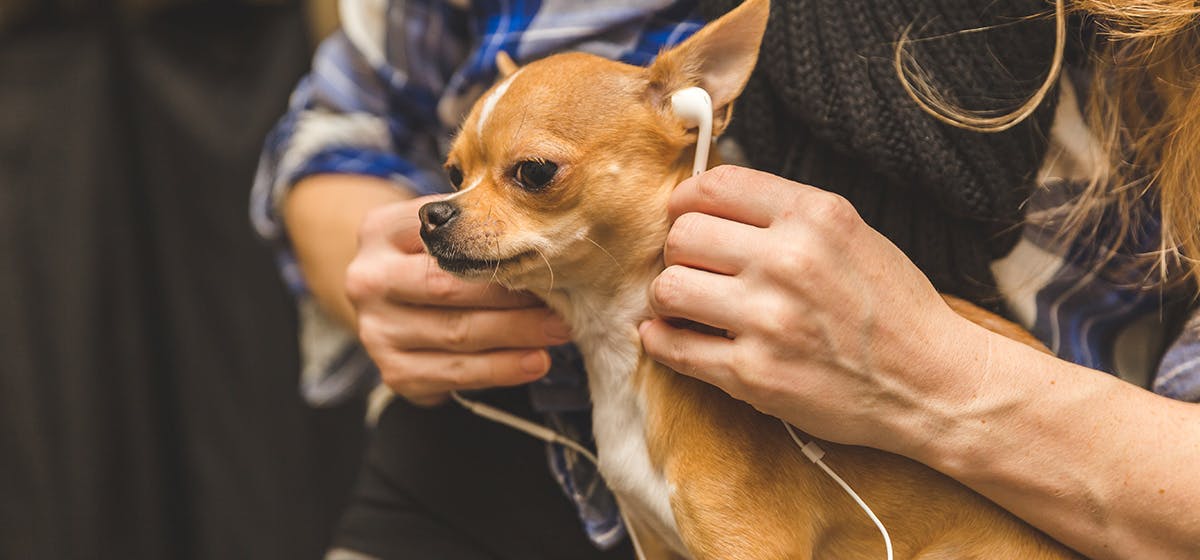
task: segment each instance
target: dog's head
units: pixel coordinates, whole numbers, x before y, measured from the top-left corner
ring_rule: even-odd
[[[700,86],[713,98],[714,130],[719,133],[729,120],[733,100],[739,95],[753,68],[767,20],[768,0],[749,0],[676,47],[663,52],[649,68],[640,68],[581,53],[556,55],[516,69],[505,57],[497,61],[505,76],[479,99],[469,114],[453,144],[444,168],[458,192],[420,209],[422,240],[443,269],[468,279],[494,279],[510,287],[541,290],[551,287],[568,288],[655,264],[667,231],[666,201],[671,189],[688,174],[696,133],[671,112],[670,94],[685,87]]]

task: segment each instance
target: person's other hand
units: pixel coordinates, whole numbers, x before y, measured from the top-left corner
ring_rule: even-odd
[[[651,306],[659,318],[641,324],[642,343],[650,356],[681,373],[707,381],[768,414],[782,418],[813,435],[838,442],[889,448],[912,426],[899,426],[939,406],[954,407],[962,385],[945,372],[928,371],[936,353],[949,351],[948,334],[965,322],[950,310],[926,278],[893,244],[865,223],[845,198],[752,169],[722,166],[679,184],[670,200],[671,229],[665,247],[666,270],[652,283]],[[728,338],[677,327],[664,318],[682,318],[727,331]]]
[[[419,236],[418,208],[437,197],[422,197],[381,207],[369,213],[361,226],[359,251],[346,273],[346,291],[356,311],[359,338],[381,371],[383,382],[401,396],[416,404],[431,405],[444,401],[450,391],[524,384],[545,375],[551,363],[545,347],[569,342],[569,330],[564,321],[529,294],[511,292],[496,284],[467,283],[445,272],[424,251]]]

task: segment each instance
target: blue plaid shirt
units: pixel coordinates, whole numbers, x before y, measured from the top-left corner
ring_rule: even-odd
[[[343,30],[321,43],[310,74],[295,89],[288,111],[266,141],[252,194],[251,215],[257,233],[277,246],[280,269],[299,303],[303,360],[302,393],[313,406],[332,405],[378,384],[378,374],[353,335],[341,329],[310,299],[288,243],[278,208],[288,189],[303,177],[320,173],[345,173],[383,177],[420,195],[449,191],[440,166],[451,137],[473,102],[496,79],[495,56],[502,49],[521,64],[561,51],[584,51],[639,65],[647,64],[663,47],[678,43],[700,27],[693,0],[542,0],[432,1],[342,0]],[[1051,188],[1039,189],[1028,206],[1030,218],[1018,249],[994,265],[999,286],[1016,319],[1065,358],[1119,376],[1173,398],[1200,402],[1200,319],[1192,320],[1172,344],[1169,318],[1185,306],[1179,300],[1111,274],[1096,274],[1091,250],[1056,242],[1051,220],[1038,220],[1060,208],[1087,164],[1069,161],[1086,140],[1074,103],[1063,102],[1055,122],[1053,144],[1042,181]],[[552,349],[555,363],[549,376],[531,386],[534,405],[553,427],[582,442],[591,440],[589,402],[578,353],[570,346]],[[553,473],[577,507],[589,535],[600,547],[612,546],[625,535],[613,500],[594,470],[573,454],[553,446],[547,449]],[[1130,266],[1120,257],[1110,262],[1108,269]]]
[[[1192,304],[1194,292],[1190,285],[1161,285],[1156,263],[1146,258],[1159,247],[1158,210],[1153,203],[1142,204],[1138,210],[1145,215],[1140,229],[1130,232],[1111,259],[1105,256],[1107,249],[1089,240],[1063,241],[1060,230],[1073,201],[1087,184],[1099,152],[1085,126],[1071,79],[1063,78],[1058,108],[1050,135],[1050,147],[1038,179],[1040,184],[1025,205],[1026,219],[1021,240],[1010,254],[992,264],[1000,291],[1018,323],[1028,329],[1059,357],[1096,370],[1106,372],[1170,398],[1200,403],[1200,317]],[[1101,239],[1116,220],[1112,215],[1097,217],[1096,229]]]

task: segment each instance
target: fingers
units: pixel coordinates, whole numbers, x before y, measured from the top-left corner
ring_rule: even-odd
[[[406,305],[429,305],[457,307],[512,308],[539,306],[541,302],[529,294],[512,292],[496,284],[467,283],[442,270],[433,258],[425,253],[419,235],[420,223],[416,213],[424,204],[441,199],[443,195],[431,195],[381,207],[368,214],[360,228],[360,251],[346,272],[346,293],[356,305],[379,298]]]
[[[449,351],[471,353],[504,348],[538,348],[568,343],[570,339],[570,330],[563,320],[545,308],[532,308],[509,310],[471,309],[452,309],[429,307],[396,309],[393,313],[365,316],[359,332],[373,337],[376,344],[406,350]]]
[[[698,212],[760,227],[768,227],[781,208],[786,208],[798,189],[812,189],[808,187],[763,172],[732,166],[724,165],[683,181],[678,185],[671,195],[668,208],[671,221],[688,212]]]
[[[425,251],[419,235],[420,225],[418,210],[425,204],[445,197],[442,195],[429,195],[382,206],[371,211],[364,217],[359,233],[360,248],[368,249],[380,244],[389,244],[409,254],[415,254]]]
[[[685,319],[737,333],[742,330],[744,310],[739,303],[745,301],[742,281],[737,278],[676,265],[668,267],[652,283],[650,293],[651,308],[658,316]]]
[[[720,336],[700,333],[689,329],[675,327],[660,318],[641,323],[639,328],[642,344],[648,356],[677,372],[694,377],[723,388],[728,392],[737,382],[733,367],[736,342]]]
[[[451,307],[493,308],[502,309],[541,306],[542,302],[530,294],[523,292],[513,292],[494,282],[485,283],[467,282],[452,275],[439,268],[435,259],[425,254],[409,256],[410,264],[398,263],[401,276],[395,277],[388,294],[388,299],[412,304]]]
[[[550,359],[543,347],[567,343],[571,336],[565,323],[530,294],[511,292],[495,284],[467,283],[441,270],[422,248],[417,210],[423,205],[440,197],[424,197],[382,207],[369,214],[360,228],[359,251],[346,273],[345,292],[357,310],[358,334],[365,348],[379,367],[385,383],[398,394],[415,403],[429,405],[444,401],[449,391],[522,384],[537,379],[549,371]]]
[[[533,381],[546,374],[550,366],[550,359],[546,350],[501,350],[474,354],[442,352],[402,352],[390,354],[383,358],[376,358],[383,380],[391,389],[411,402],[421,405],[433,405],[444,401],[449,391],[520,385]]]
[[[745,269],[751,257],[752,250],[756,245],[754,238],[759,229],[745,224],[690,211],[676,219],[672,225],[666,240],[664,258],[667,265],[680,265],[733,276]]]
[[[471,307],[505,309],[540,306],[541,302],[530,294],[510,291],[497,284],[468,283],[440,269],[433,258],[425,254],[410,255],[395,251],[387,253],[381,251],[356,258],[347,271],[345,288],[348,296],[357,304],[381,298],[400,305],[423,305],[467,308]]]

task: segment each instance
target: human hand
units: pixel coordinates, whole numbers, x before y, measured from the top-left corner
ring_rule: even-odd
[[[953,353],[951,333],[962,331],[964,321],[950,310],[923,274],[893,244],[862,221],[849,202],[836,195],[753,170],[724,165],[678,185],[670,200],[671,229],[665,247],[666,270],[652,283],[651,306],[660,318],[641,324],[642,341],[648,354],[671,368],[719,386],[729,394],[823,439],[893,450],[912,443],[902,439],[922,437],[930,416],[956,406],[965,389],[942,360]],[[728,331],[729,338],[674,327],[665,318],[682,318]]]
[[[419,236],[418,208],[436,197],[423,197],[380,207],[367,215],[360,230],[360,249],[346,273],[346,291],[357,312],[358,335],[380,370],[384,383],[401,396],[416,404],[431,405],[444,401],[450,391],[522,384],[535,380],[547,372],[551,361],[544,347],[566,343],[570,338],[567,324],[530,294],[511,292],[498,285],[467,283],[445,272],[424,252]]]

